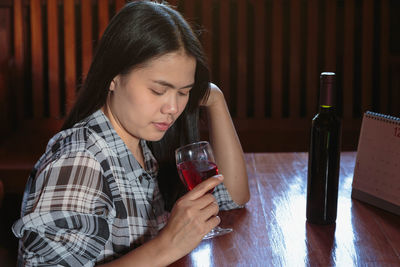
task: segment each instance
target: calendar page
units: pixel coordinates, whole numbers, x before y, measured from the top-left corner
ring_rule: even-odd
[[[352,197],[400,215],[400,118],[367,111],[364,115],[362,123],[358,147],[352,187]]]

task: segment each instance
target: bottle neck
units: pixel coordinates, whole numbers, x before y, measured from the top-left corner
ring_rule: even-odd
[[[323,72],[320,77],[320,92],[319,109],[322,110],[331,110],[336,105],[335,96],[335,74],[330,72]]]
[[[318,111],[318,113],[330,113],[335,111],[335,107],[334,106],[324,105],[320,105]]]

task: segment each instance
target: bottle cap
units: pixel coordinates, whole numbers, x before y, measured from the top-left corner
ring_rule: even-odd
[[[320,106],[331,107],[335,106],[335,94],[336,80],[336,76],[334,72],[322,72],[320,76]]]

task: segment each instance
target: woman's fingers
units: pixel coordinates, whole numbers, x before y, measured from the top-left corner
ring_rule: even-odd
[[[199,219],[202,221],[206,221],[213,217],[214,217],[218,214],[219,210],[219,207],[217,202],[213,201],[199,211]]]
[[[183,251],[187,252],[194,248],[201,241],[202,237],[214,227],[219,224],[220,220],[217,216],[219,209],[217,202],[213,195],[208,192],[221,183],[223,179],[223,175],[216,175],[204,181],[198,185],[192,190],[179,199],[178,199],[173,208],[167,225],[164,229],[164,235],[169,236],[171,243],[178,247]]]
[[[204,181],[198,185],[192,190],[185,195],[190,199],[188,200],[195,200],[199,198],[215,187],[223,181],[223,175],[218,175],[211,177]]]
[[[218,205],[214,196],[208,193],[194,200],[189,199],[185,196],[181,198],[176,202],[175,207],[177,211],[182,214],[181,216],[185,218],[189,221],[197,221],[204,222],[212,216],[218,214],[219,209]]]
[[[219,216],[212,216],[214,217],[210,217],[210,219],[206,222],[208,226],[208,229],[210,229],[211,232],[211,228],[212,229],[220,224],[221,220]],[[210,231],[206,232],[208,233]]]

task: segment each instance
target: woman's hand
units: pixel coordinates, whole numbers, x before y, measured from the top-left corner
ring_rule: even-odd
[[[217,216],[219,209],[215,199],[212,194],[206,193],[221,183],[223,179],[223,175],[218,175],[205,180],[178,200],[172,210],[168,223],[158,236],[117,259],[104,265],[105,266],[165,266],[170,264],[189,253],[198,245],[204,236],[213,228],[219,224],[220,220]]]
[[[209,107],[216,105],[218,102],[219,101],[224,100],[223,92],[214,84],[212,83],[210,83],[210,92],[207,98],[202,100],[202,101],[200,104],[200,105],[208,108]]]
[[[195,248],[209,231],[220,223],[220,219],[217,215],[219,210],[218,205],[213,195],[207,192],[222,182],[224,176],[218,175],[205,180],[192,190],[179,199],[175,204],[172,210],[168,223],[160,234],[160,237],[167,240],[171,247],[171,248],[175,248],[176,257],[179,258],[187,254]]]

